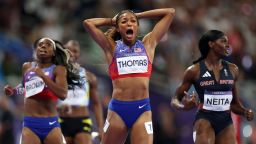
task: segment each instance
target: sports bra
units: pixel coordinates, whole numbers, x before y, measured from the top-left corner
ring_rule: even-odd
[[[223,111],[230,110],[230,106],[233,98],[233,95],[232,90],[234,86],[234,78],[229,68],[228,62],[223,60],[222,61],[223,68],[219,71],[220,73],[220,77],[218,81],[217,81],[213,71],[208,69],[206,65],[205,66],[205,61],[200,61],[199,66],[200,64],[200,75],[198,79],[193,83],[198,94],[198,95],[200,102],[199,109],[202,109],[214,111]]]
[[[112,80],[119,78],[132,77],[150,77],[152,69],[152,64],[149,59],[146,50],[142,41],[138,40],[136,42],[132,47],[130,47],[124,44],[122,40],[118,40],[116,44],[116,46],[111,64],[109,66],[109,74]]]
[[[57,101],[58,97],[50,90],[44,82],[42,78],[36,75],[35,72],[29,71],[25,73],[23,77],[23,85],[25,89],[25,93],[24,94],[25,98],[34,97],[38,99],[47,100],[51,99],[53,101]],[[44,68],[42,69],[45,75],[46,75],[52,79],[53,81],[54,79],[53,72],[56,66],[56,65],[52,64],[54,65],[48,66],[50,67]],[[34,62],[32,62],[32,69],[34,66],[35,68],[37,64]]]

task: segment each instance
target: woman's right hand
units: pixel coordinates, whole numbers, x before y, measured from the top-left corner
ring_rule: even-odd
[[[4,87],[4,91],[6,96],[10,96],[14,94],[14,90],[11,86],[7,85]]]
[[[116,21],[117,17],[118,14],[116,14],[111,20],[111,25],[115,27],[117,25]]]
[[[184,106],[183,110],[184,109],[185,110],[189,110],[197,106],[198,106],[198,101],[197,96],[194,91],[193,91],[192,95],[188,94],[185,90],[184,92],[185,96],[183,97],[182,102]]]

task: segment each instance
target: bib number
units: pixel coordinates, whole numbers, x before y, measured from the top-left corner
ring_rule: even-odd
[[[45,86],[45,84],[42,78],[35,76],[37,77],[34,77],[29,81],[25,83],[25,92],[26,90],[25,97],[27,98],[39,93],[42,92]]]
[[[148,71],[148,60],[147,56],[130,56],[132,57],[127,57],[117,58],[117,64],[118,72],[121,76],[123,74],[138,73],[144,73]]]
[[[88,91],[86,91],[83,89],[78,88],[73,90],[68,90],[68,94],[66,99],[63,101],[61,102],[64,104],[72,105],[87,106],[89,105],[89,96],[87,92]]]
[[[233,96],[232,97],[232,92],[230,91],[219,91],[215,92],[205,92],[204,95],[204,100],[203,109],[207,110],[216,111],[223,111],[230,110],[230,106]]]

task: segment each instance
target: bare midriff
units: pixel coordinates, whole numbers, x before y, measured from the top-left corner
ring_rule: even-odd
[[[127,78],[122,78],[116,79],[112,81],[113,85],[113,91],[112,98],[123,101],[132,101],[144,99],[149,97],[149,78],[147,77],[129,77]]]
[[[25,101],[24,108],[25,116],[38,117],[50,117],[57,116],[57,112],[56,107],[57,103],[56,101],[48,100],[36,100],[35,98],[31,97],[30,98],[26,98]]]
[[[84,106],[70,106],[70,112],[72,113],[60,113],[59,116],[62,117],[80,117],[89,116],[89,112],[88,107]]]

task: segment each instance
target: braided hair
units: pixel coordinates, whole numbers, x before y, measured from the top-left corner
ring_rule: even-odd
[[[70,58],[70,54],[66,48],[64,47],[62,43],[56,40],[53,40],[49,38],[46,39],[50,40],[53,44],[54,50],[54,54],[55,54],[53,58],[52,59],[52,63],[56,65],[60,65],[64,66],[67,70],[67,80],[68,84],[76,85],[80,85],[79,80],[80,79],[79,72],[79,67],[77,67],[77,65],[69,60]],[[36,48],[39,41],[44,38],[38,38],[34,43],[34,48]]]
[[[199,50],[201,54],[201,58],[200,56],[197,60],[193,61],[193,65],[194,64],[200,61],[205,59],[207,56],[210,50],[209,43],[208,45],[209,41],[214,41],[224,36],[224,33],[222,31],[216,30],[211,30],[207,32],[200,38],[199,43]]]

